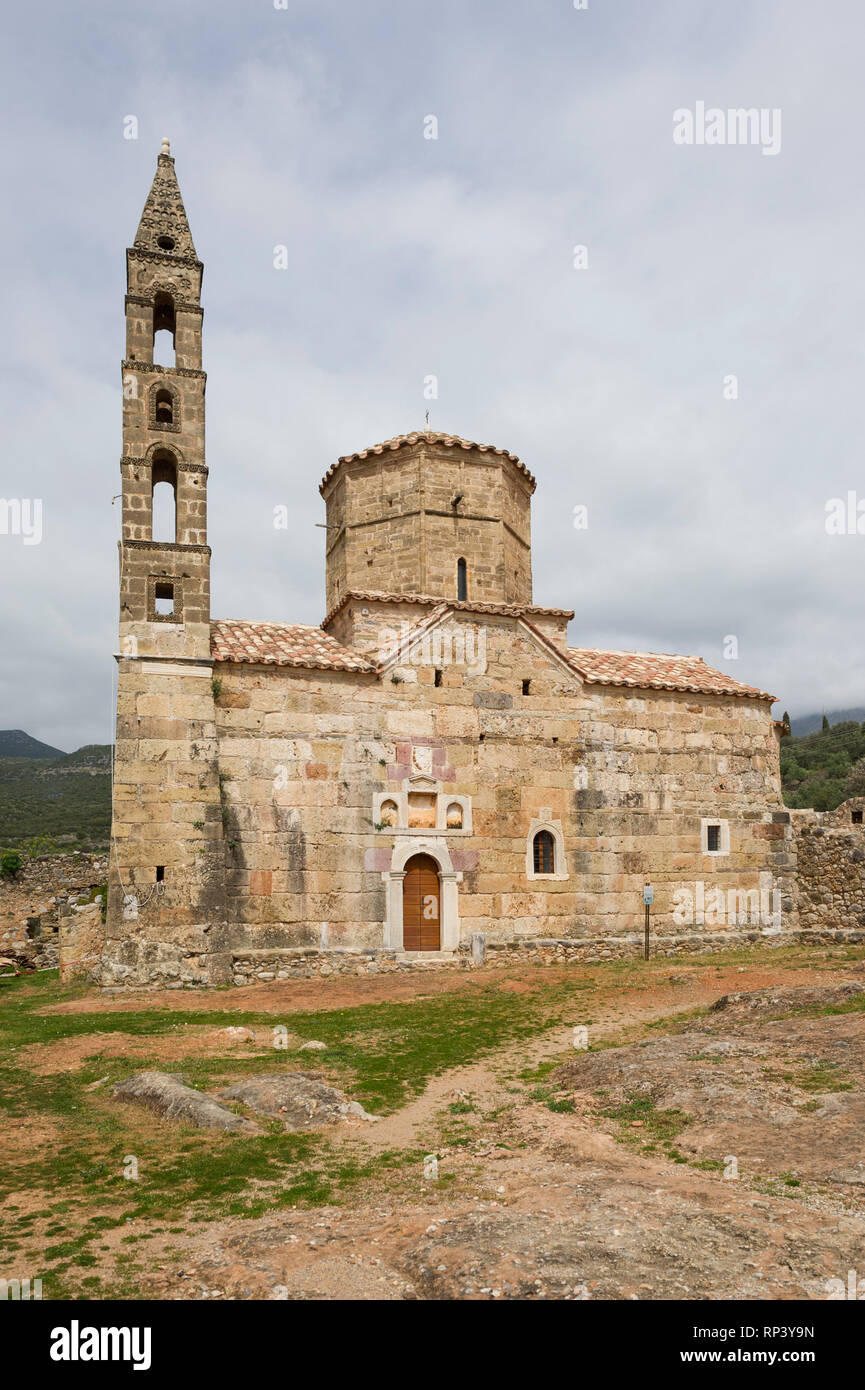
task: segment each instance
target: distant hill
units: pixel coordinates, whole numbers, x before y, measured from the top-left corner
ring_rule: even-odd
[[[98,848],[108,844],[111,812],[110,773],[111,745],[88,745],[68,755],[49,749],[52,755],[0,756],[0,848],[20,848],[35,840],[32,849]],[[47,746],[30,740],[39,749]]]
[[[64,756],[63,751],[41,742],[33,738],[22,730],[0,730],[0,759],[13,758],[26,758],[31,759],[56,758]]]
[[[798,738],[818,731],[822,729],[823,713],[809,715],[791,719],[791,733]],[[865,707],[854,708],[827,712],[830,725],[851,722],[862,723],[865,719]]]
[[[865,723],[852,720],[837,723],[825,730],[821,728],[804,736],[786,736],[780,743],[780,760],[784,799],[787,806],[795,808],[811,807],[817,810],[832,810],[848,797],[846,781],[854,763],[865,755]]]

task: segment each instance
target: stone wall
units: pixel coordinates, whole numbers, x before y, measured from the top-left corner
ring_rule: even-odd
[[[756,890],[761,872],[784,881],[784,895],[790,911],[790,827],[780,799],[774,738],[766,704],[713,697],[591,689],[545,655],[511,618],[485,618],[484,669],[470,673],[455,663],[444,668],[437,688],[432,667],[399,666],[381,680],[319,672],[220,667],[223,689],[217,705],[220,768],[233,854],[227,877],[230,922],[262,932],[262,945],[318,946],[324,928],[331,948],[380,947],[386,908],[381,880],[406,834],[375,826],[375,793],[400,793],[425,766],[444,795],[461,795],[471,802],[471,832],[436,830],[461,878],[458,909],[464,933],[481,929],[494,938],[625,935],[642,924],[642,883],[650,877],[656,887],[655,918],[672,929],[673,893],[684,882]],[[532,823],[551,823],[562,830],[566,863],[561,878],[538,880],[527,875],[526,852]],[[722,857],[701,855],[701,819],[712,814],[730,820],[730,853]],[[233,950],[243,933],[234,930],[229,944]]]
[[[654,920],[659,931],[680,931],[673,917],[678,888],[756,892],[766,877],[781,890],[783,926],[792,926],[792,830],[780,797],[775,737],[765,702],[663,692],[632,692],[584,686],[511,618],[486,616],[483,670],[446,665],[436,686],[432,667],[399,666],[381,678],[302,669],[216,665],[221,687],[215,711],[226,857],[226,951],[294,949],[352,950],[387,946],[387,873],[398,850],[422,835],[376,822],[376,795],[399,793],[424,771],[445,796],[461,796],[471,805],[471,828],[433,833],[457,874],[460,937],[484,930],[490,939],[627,937],[642,928],[642,886],[647,877],[655,884]],[[564,872],[551,879],[532,879],[525,864],[531,826],[548,822],[560,828],[565,852]],[[724,857],[701,854],[701,818],[713,815],[729,820],[731,848]],[[453,619],[476,625],[477,614]]]
[[[101,979],[101,959],[105,942],[105,927],[103,919],[101,900],[90,904],[76,907],[69,914],[62,917],[59,924],[59,955],[58,960],[60,981],[65,984],[83,980],[94,981]]]
[[[455,956],[414,958],[388,951],[336,952],[310,949],[252,950],[233,955],[233,983],[237,986],[293,979],[339,979],[348,976],[371,976],[409,971],[492,969],[530,965],[545,966],[598,963],[607,960],[642,959],[645,941],[641,933],[624,936],[588,940],[552,939],[487,942],[483,961],[473,960],[471,942],[463,942]],[[650,959],[711,955],[730,950],[774,949],[818,943],[828,946],[865,944],[865,927],[854,929],[815,929],[804,931],[783,931],[767,930],[696,933],[678,936],[651,936]]]
[[[226,913],[224,886],[225,857],[211,666],[192,662],[172,664],[122,658],[119,672],[113,815],[116,846],[109,882],[109,905],[103,982],[108,985],[137,979],[141,983],[166,983],[182,978],[185,983],[220,983],[226,972],[213,958],[219,956],[219,937]]]
[[[410,853],[431,852],[442,868],[442,946],[450,950],[480,931],[492,942],[545,939],[584,941],[635,937],[642,930],[644,881],[654,884],[653,926],[662,935],[796,925],[794,829],[781,799],[776,736],[766,701],[668,691],[637,691],[586,684],[515,615],[456,611],[445,622],[453,653],[471,652],[471,662],[393,664],[381,674],[216,662],[213,671],[190,662],[173,670],[142,660],[122,663],[114,815],[123,879],[138,900],[125,916],[119,878],[113,878],[104,983],[222,983],[237,973],[231,962],[253,950],[389,951],[401,945],[401,871]],[[456,797],[464,808],[463,826],[390,821],[379,813],[383,796],[406,808],[413,793],[448,807]],[[531,835],[548,825],[562,849],[552,877],[534,877],[530,860]],[[728,843],[721,854],[705,853],[700,823],[711,816],[726,823]],[[482,630],[482,649],[464,635]],[[745,917],[726,909],[742,900]]]
[[[801,928],[865,927],[865,825],[852,822],[854,813],[863,813],[865,798],[854,798],[831,812],[797,811],[791,812],[795,832],[798,864],[796,888],[798,919]]]
[[[102,856],[77,852],[29,859],[25,857],[22,869],[15,879],[0,879],[0,955],[13,958],[26,968],[52,968],[60,964],[61,942],[65,934],[77,935],[79,919],[101,923],[101,905],[86,904],[92,892],[105,884],[108,872],[108,859]],[[93,964],[97,965],[102,934],[92,948],[95,953]]]
[[[429,846],[450,878],[457,920],[441,925],[453,948],[479,930],[491,940],[627,938],[641,930],[643,881],[655,884],[655,930],[681,934],[704,926],[697,916],[676,920],[680,892],[753,895],[767,881],[779,891],[780,926],[793,926],[791,819],[781,803],[776,740],[765,701],[587,686],[514,616],[457,612],[447,622],[454,652],[469,650],[461,628],[483,629],[483,651],[472,645],[472,664],[396,665],[381,675],[215,663],[215,698],[204,665],[167,670],[143,661],[122,663],[114,816],[123,875],[138,896],[134,921],[124,917],[119,880],[113,883],[105,982],[218,982],[230,978],[233,954],[272,949],[383,950],[400,944],[394,916],[404,852]],[[404,802],[413,787],[432,797],[459,797],[467,810],[462,828],[383,824],[376,809],[385,794]],[[562,844],[562,862],[551,878],[534,878],[527,857],[532,832],[548,824]],[[729,825],[729,853],[702,853],[701,819],[721,816]],[[735,929],[741,922],[720,917],[704,924]]]

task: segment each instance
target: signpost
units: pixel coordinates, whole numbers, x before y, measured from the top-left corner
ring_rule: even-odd
[[[650,908],[654,901],[654,887],[648,882],[646,882],[643,891],[643,900],[645,908],[644,951],[644,958],[648,961],[650,957]]]

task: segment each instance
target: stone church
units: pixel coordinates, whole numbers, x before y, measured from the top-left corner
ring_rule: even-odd
[[[660,942],[694,938],[741,922],[723,912],[734,901],[757,932],[786,927],[793,900],[793,835],[782,803],[773,697],[691,657],[569,647],[570,610],[533,602],[530,517],[535,478],[515,453],[431,430],[403,435],[339,458],[320,480],[326,513],[325,615],[320,626],[211,617],[201,291],[203,275],[165,141],[127,263],[117,720],[109,910],[101,972],[102,984],[206,984],[462,959],[472,950],[552,948],[577,958],[633,953],[642,933],[644,884],[653,886],[652,929]],[[169,539],[154,536],[154,495],[161,487],[174,501]],[[159,332],[173,341],[174,366],[153,361]]]

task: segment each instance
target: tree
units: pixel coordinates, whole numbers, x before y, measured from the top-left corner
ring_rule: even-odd
[[[822,720],[822,727],[823,731],[830,730],[830,723],[827,715],[824,714]]]
[[[847,777],[844,788],[844,800],[852,797],[865,795],[865,756],[855,763]]]

